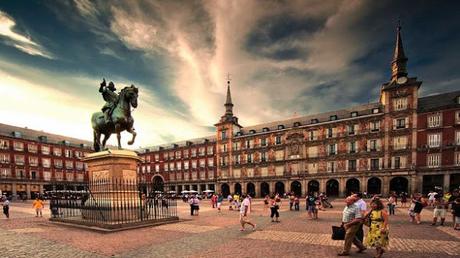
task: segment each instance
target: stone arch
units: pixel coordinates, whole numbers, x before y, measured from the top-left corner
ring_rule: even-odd
[[[326,183],[326,195],[329,196],[338,196],[339,194],[339,182],[335,179],[329,179]]]
[[[297,196],[301,196],[302,192],[302,186],[300,182],[296,180],[291,183],[291,192],[292,192]]]
[[[348,196],[353,193],[356,193],[360,191],[360,181],[356,178],[351,178],[346,181],[346,195]]]
[[[152,188],[151,188],[153,192],[155,192],[159,191],[164,192],[164,178],[160,175],[154,175],[156,176],[152,177]]]
[[[265,196],[270,194],[270,187],[268,183],[266,182],[262,182],[260,186],[260,195],[261,197],[265,197]]]
[[[246,193],[252,197],[255,197],[256,193],[255,192],[255,185],[253,183],[249,182],[250,183],[247,183],[246,189]]]
[[[408,189],[409,182],[407,178],[405,177],[395,177],[390,180],[389,191],[391,192],[395,192],[398,194],[402,192],[406,192],[407,193],[409,192]]]
[[[320,183],[316,180],[311,180],[308,182],[307,191],[308,193],[317,192],[319,192]]]
[[[224,197],[227,197],[230,193],[230,188],[228,184],[227,183],[223,183],[221,186],[221,191]]]
[[[382,184],[382,180],[377,177],[372,177],[368,179],[367,188],[367,193],[372,195],[377,194],[381,194]]]
[[[234,193],[240,195],[242,194],[242,187],[240,183],[235,183],[234,188]]]
[[[277,183],[276,181],[275,188],[275,194],[284,195],[285,191],[285,186],[283,182],[279,181]]]

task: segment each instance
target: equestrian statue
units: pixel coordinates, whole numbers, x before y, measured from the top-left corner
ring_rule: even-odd
[[[138,88],[133,85],[123,88],[118,95],[114,83],[110,82],[108,86],[104,78],[100,86],[99,91],[106,102],[102,109],[102,112],[93,113],[91,120],[94,137],[94,150],[97,151],[105,150],[106,143],[112,134],[117,133],[118,149],[121,149],[121,132],[125,130],[132,134],[132,139],[127,143],[131,146],[134,142],[136,137],[136,133],[133,127],[134,121],[133,117],[131,115],[131,107],[137,108]],[[104,135],[104,137],[101,145],[101,135]]]

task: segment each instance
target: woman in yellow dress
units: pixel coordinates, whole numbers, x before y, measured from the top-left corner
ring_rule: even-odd
[[[381,258],[384,252],[384,248],[388,246],[389,242],[388,218],[388,214],[384,208],[383,202],[379,199],[374,199],[370,205],[372,209],[366,214],[365,218],[368,218],[368,222],[366,224],[370,227],[365,241],[366,246],[376,248],[377,255],[374,257]]]

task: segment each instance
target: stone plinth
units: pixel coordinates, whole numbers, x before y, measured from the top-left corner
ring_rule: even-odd
[[[137,163],[141,160],[135,152],[127,150],[108,150],[90,154],[82,160],[87,163],[88,169],[89,188],[90,196],[84,205],[90,209],[82,210],[83,219],[93,220],[93,219],[106,221],[109,223],[115,223],[118,221],[125,221],[136,220],[140,215],[139,210],[142,204],[139,195],[137,177],[136,171],[137,167]]]

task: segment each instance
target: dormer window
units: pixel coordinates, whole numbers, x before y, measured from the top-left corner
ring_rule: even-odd
[[[285,128],[284,125],[278,125],[278,130],[281,130]]]
[[[311,124],[315,124],[319,122],[318,119],[311,119]]]
[[[263,128],[263,132],[268,132],[269,130],[269,128],[265,127]]]
[[[379,108],[373,108],[372,111],[373,114],[375,114],[379,113]]]
[[[237,131],[236,136],[242,136],[243,135],[242,132],[238,132]]]
[[[351,112],[351,117],[357,117],[358,116],[358,112],[354,111],[356,112]]]
[[[66,140],[65,140],[61,142],[63,143],[62,144],[67,146],[70,145],[70,142]]]
[[[254,130],[250,130],[251,135],[252,134],[255,134],[257,132]]]
[[[13,131],[12,134],[15,138],[21,138],[22,136],[21,132],[15,131]]]
[[[456,99],[456,104],[460,104],[460,96],[457,96]]]
[[[330,121],[338,120],[337,119],[337,115],[334,115],[330,116]]]
[[[295,122],[293,126],[296,127],[298,127],[302,124],[299,122]]]

